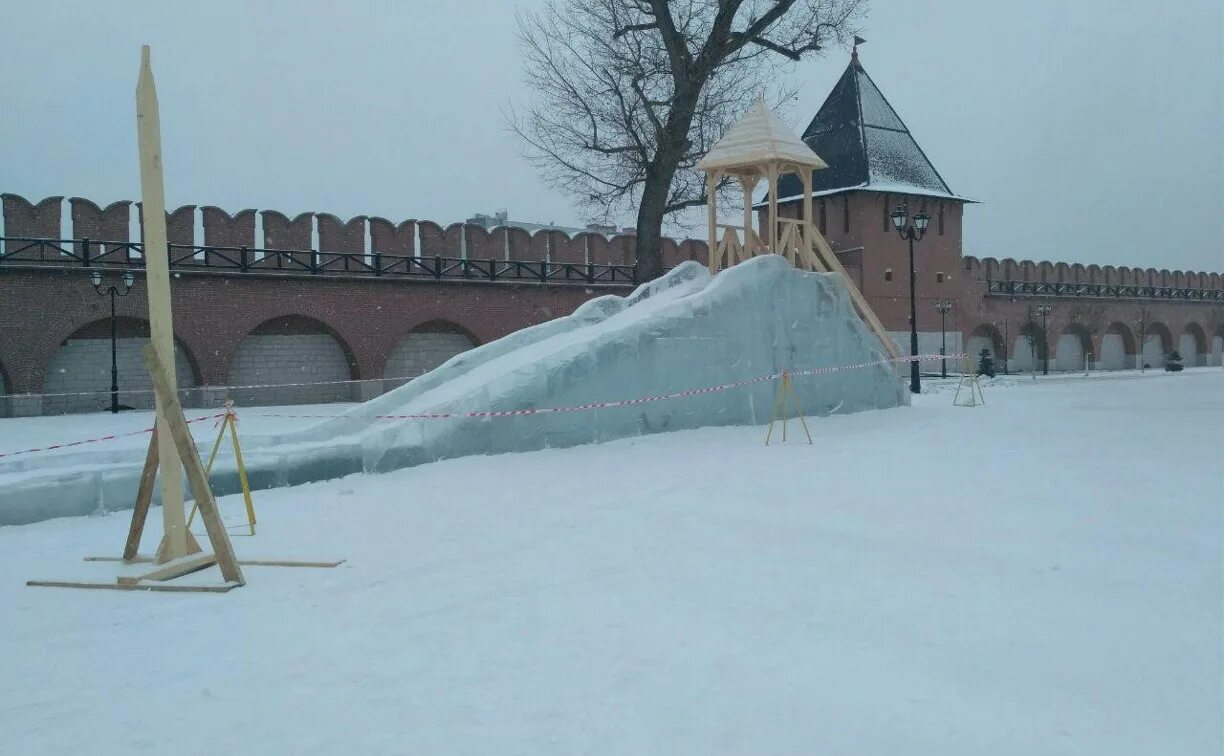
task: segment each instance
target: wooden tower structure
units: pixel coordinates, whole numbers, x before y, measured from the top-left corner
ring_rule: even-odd
[[[752,108],[725,133],[697,166],[707,174],[709,266],[711,273],[761,254],[780,254],[798,269],[819,272],[834,272],[841,275],[859,314],[881,341],[885,351],[891,358],[900,359],[901,354],[813,221],[812,171],[828,168],[827,164],[758,98]],[[728,175],[736,178],[744,194],[744,226],[717,223],[716,187]],[[803,185],[801,218],[780,218],[777,207],[779,177],[787,174],[798,175]],[[752,195],[761,179],[766,180],[769,200],[763,240],[752,228]]]

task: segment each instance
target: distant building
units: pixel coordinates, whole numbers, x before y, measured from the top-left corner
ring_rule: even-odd
[[[909,342],[909,247],[893,227],[889,214],[900,205],[912,216],[922,210],[931,217],[927,233],[915,246],[916,300],[919,352],[929,354],[966,351],[976,356],[985,348],[1005,370],[1053,369],[1058,370],[1132,368],[1145,363],[1160,367],[1170,351],[1193,356],[1195,365],[1218,364],[1224,347],[1224,321],[1215,309],[1220,303],[1220,274],[964,256],[962,245],[963,210],[976,202],[951,188],[915,140],[912,133],[865,70],[856,51],[842,75],[801,137],[829,166],[812,174],[814,220],[852,279],[905,353]],[[796,174],[779,178],[777,204],[780,217],[800,218],[802,183]],[[765,202],[760,202],[758,222],[765,237]],[[954,306],[945,318],[935,305],[949,302]],[[1040,316],[1039,305],[1051,306],[1049,317]]]
[[[584,232],[600,233],[608,237],[619,232],[615,225],[595,224],[588,224],[584,227],[572,227],[555,224],[551,222],[541,223],[512,220],[508,218],[508,210],[502,209],[491,215],[480,213],[466,219],[467,223],[481,226],[487,229],[492,229],[499,226],[519,228],[531,233],[542,230],[554,230],[561,231],[571,236]],[[618,233],[632,233],[634,229],[626,229]]]

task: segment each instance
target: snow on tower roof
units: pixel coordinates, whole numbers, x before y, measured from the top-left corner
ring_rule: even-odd
[[[758,98],[754,105],[739,121],[729,128],[723,136],[700,162],[698,168],[706,170],[748,166],[774,161],[795,166],[808,166],[814,169],[826,168],[826,163],[782,121],[766,107],[762,99]]]
[[[862,66],[855,51],[845,71],[803,134],[804,143],[825,158],[830,168],[813,173],[813,191],[817,194],[829,194],[849,190],[877,191],[944,198],[967,202],[974,201],[954,194],[914,139],[906,126]],[[802,184],[797,176],[787,175],[780,180],[778,191],[780,202],[802,195]]]

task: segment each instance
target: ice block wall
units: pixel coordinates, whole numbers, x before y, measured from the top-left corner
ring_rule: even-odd
[[[854,310],[841,276],[797,271],[779,256],[763,255],[712,276],[698,263],[689,261],[626,297],[607,296],[586,303],[572,315],[524,330],[459,355],[428,374],[314,427],[296,432],[243,438],[248,474],[255,488],[289,485],[359,472],[383,472],[446,458],[572,446],[646,434],[712,426],[768,423],[777,385],[769,382],[663,401],[574,412],[478,418],[398,420],[379,416],[442,414],[573,406],[661,395],[746,380],[779,372],[873,362],[888,356]],[[38,461],[22,462],[20,470],[0,468],[0,525],[131,506],[143,455],[100,451],[59,458],[40,468]],[[795,385],[803,411],[810,416],[892,407],[908,403],[908,395],[892,366],[878,366],[796,378]],[[238,491],[236,470],[221,468],[212,474],[215,493],[224,495]]]

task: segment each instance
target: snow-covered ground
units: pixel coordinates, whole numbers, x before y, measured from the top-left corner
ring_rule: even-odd
[[[246,567],[247,586],[226,594],[151,594],[28,588],[26,578],[114,579],[115,564],[80,562],[85,554],[118,554],[127,528],[127,513],[0,528],[0,750],[6,753],[481,754],[1219,754],[1224,746],[1224,517],[1224,373],[1217,369],[1093,380],[1006,378],[987,386],[985,407],[952,408],[948,384],[932,381],[915,406],[813,420],[814,445],[763,446],[764,427],[706,429],[526,454],[463,458],[399,471],[257,493],[260,534],[233,540],[241,557],[348,558],[334,571]],[[227,519],[242,521],[240,498],[222,500]],[[213,570],[183,580],[219,581]],[[146,551],[160,527],[154,512]]]

